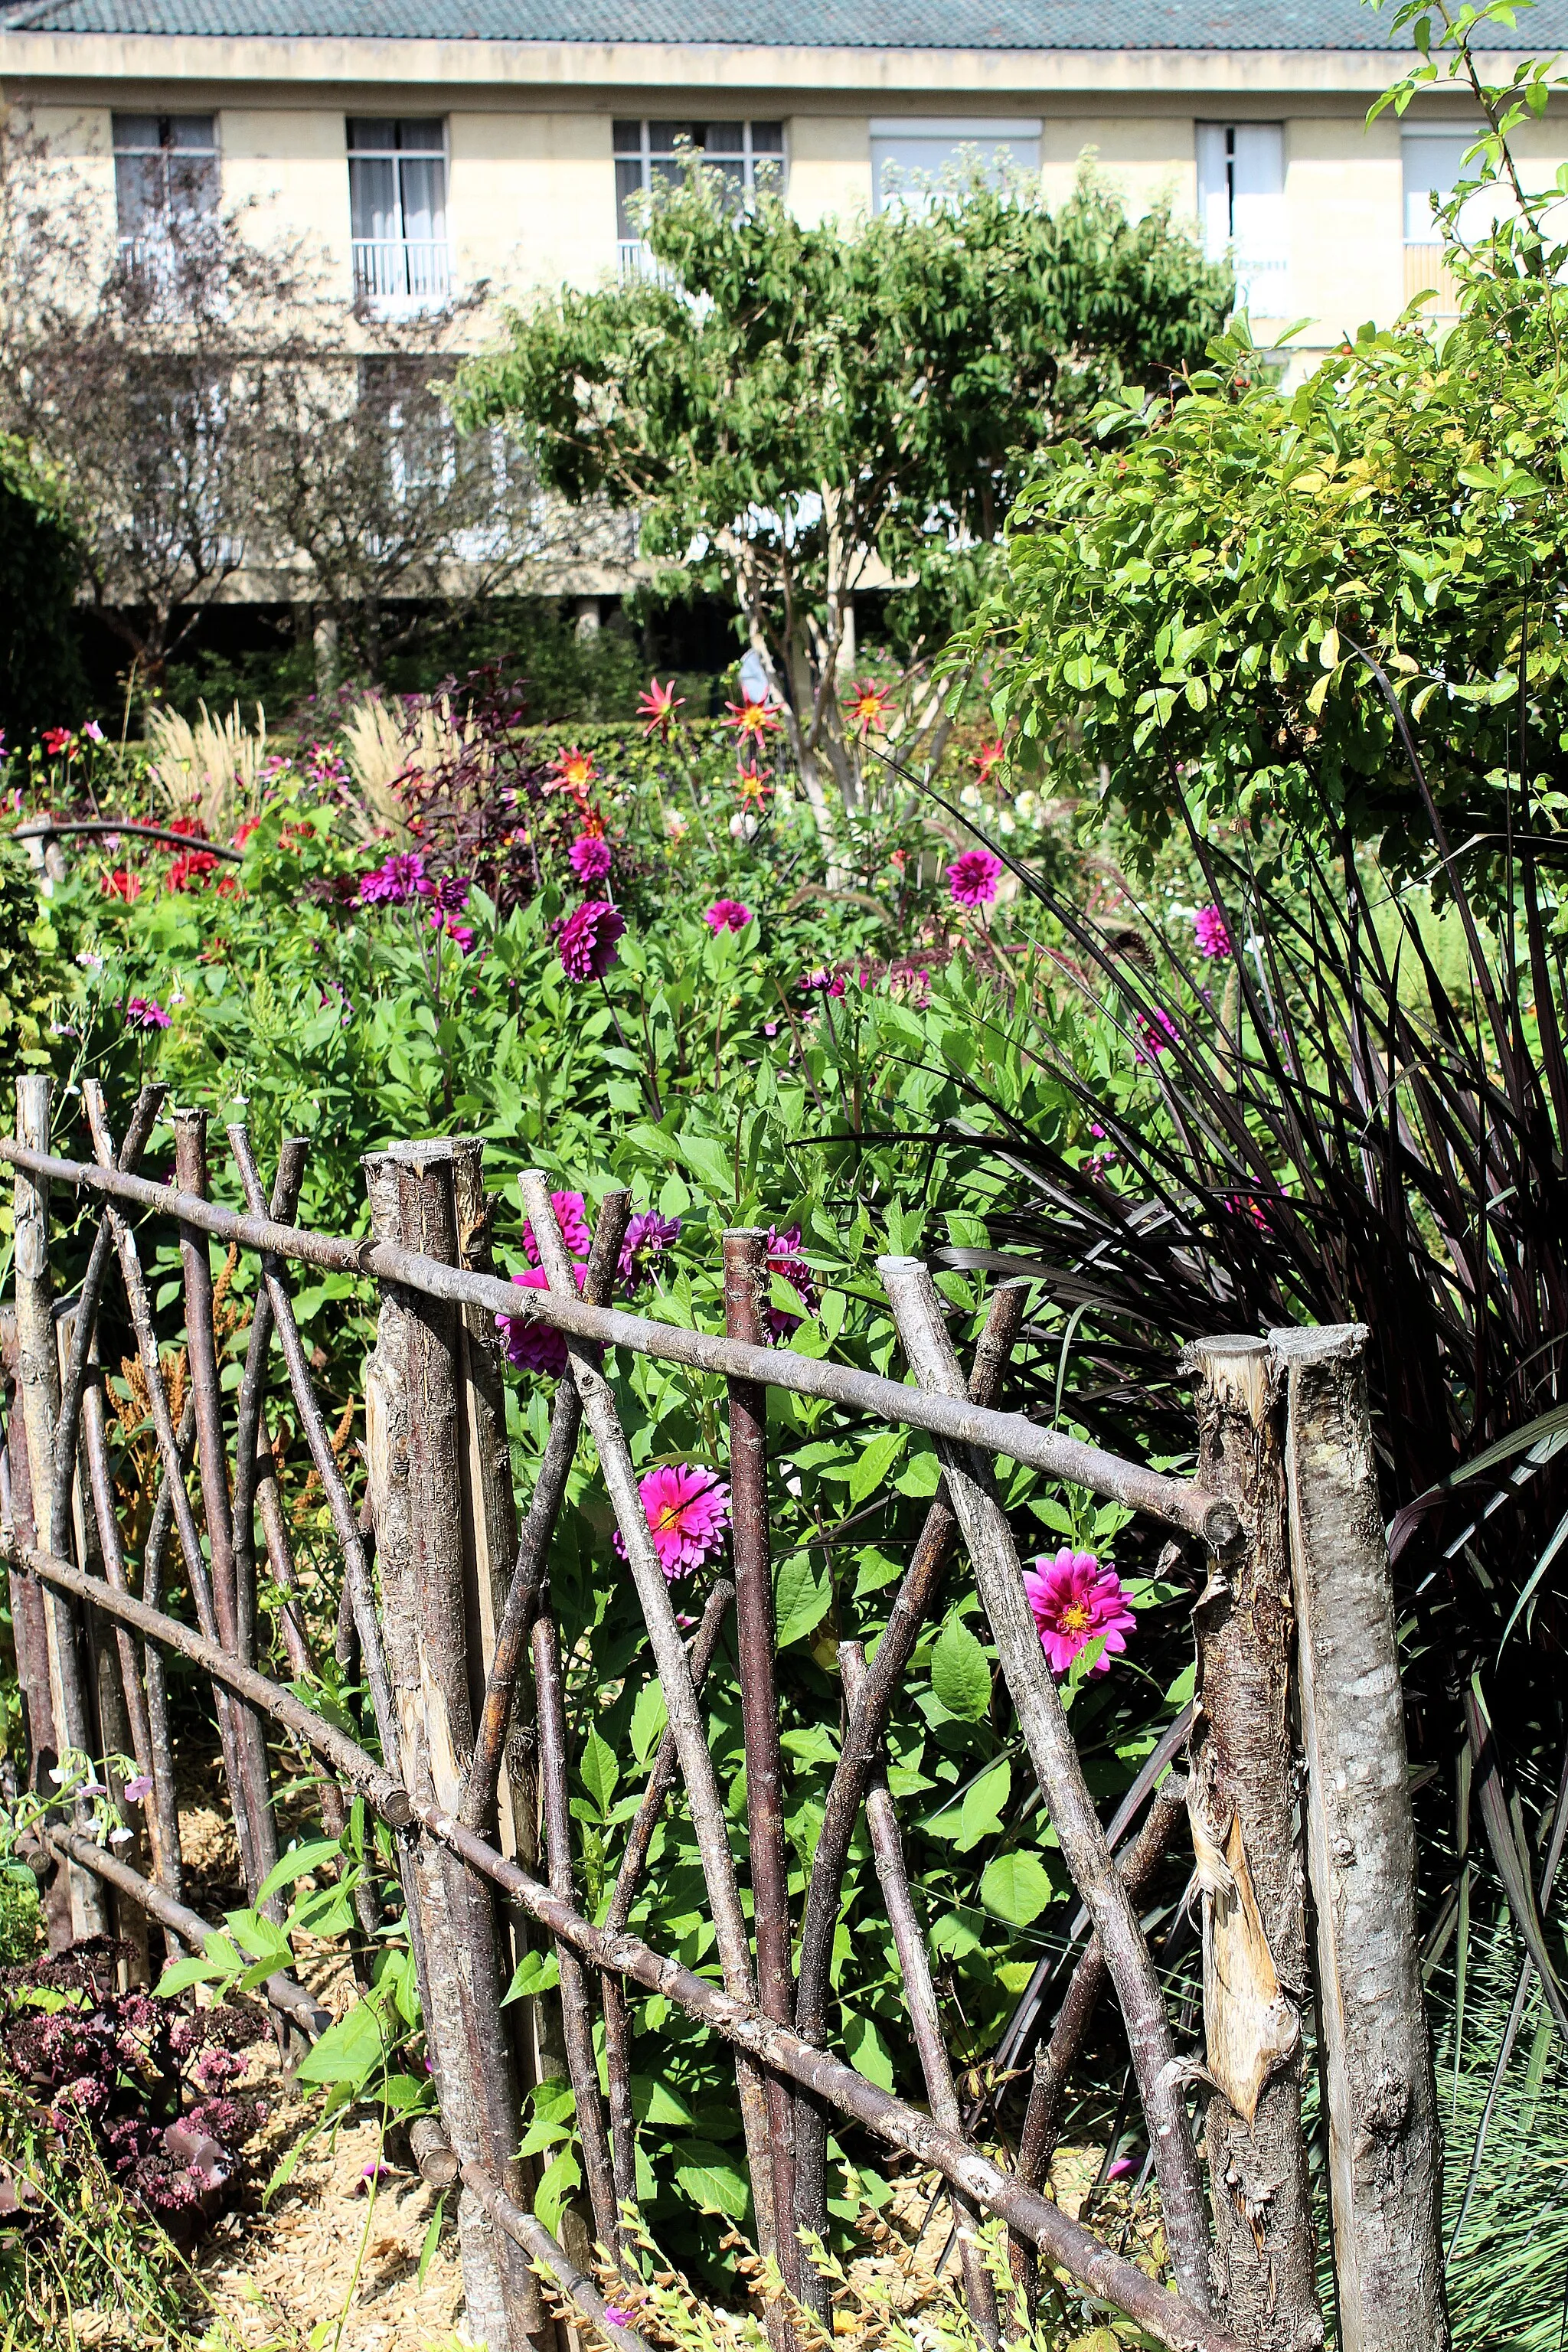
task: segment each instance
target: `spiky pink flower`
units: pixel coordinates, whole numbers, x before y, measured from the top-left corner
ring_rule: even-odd
[[[563,923],[558,938],[561,964],[568,978],[578,981],[602,977],[617,961],[617,943],[626,929],[624,918],[609,901],[586,899]]]
[[[766,1247],[766,1267],[770,1279],[777,1276],[797,1294],[805,1313],[815,1312],[818,1302],[818,1291],[809,1267],[800,1255],[801,1227],[797,1224],[783,1232],[770,1226]],[[763,1319],[770,1343],[778,1344],[797,1328],[803,1318],[773,1307],[771,1301],[763,1306]]]
[[[585,831],[578,835],[569,845],[568,858],[580,881],[587,883],[602,880],[610,874],[613,859],[610,845],[602,834]]]
[[[172,1016],[156,999],[134,996],[128,1001],[126,1007],[126,1025],[150,1030],[167,1030],[172,1024]]]
[[[658,1557],[667,1580],[672,1582],[687,1575],[721,1549],[729,1517],[729,1489],[714,1471],[689,1464],[661,1465],[639,1481],[638,1492]],[[618,1530],[614,1540],[618,1553],[626,1558],[625,1543]]]
[[[1232,944],[1222,909],[1216,903],[1197,908],[1194,916],[1195,944],[1200,954],[1209,961],[1226,957],[1231,953]]]
[[[502,1314],[496,1318],[509,1360],[513,1365],[558,1378],[564,1377],[569,1368],[564,1336],[553,1327],[528,1317],[512,1317]],[[549,1288],[548,1276],[541,1267],[512,1276],[515,1284],[536,1291]],[[572,1268],[579,1293],[583,1290],[586,1269],[580,1262]]]
[[[951,896],[955,904],[972,908],[994,901],[1003,869],[1002,860],[989,851],[979,848],[964,852],[952,861],[947,870]]]
[[[720,898],[706,909],[703,919],[714,933],[738,931],[752,919],[752,910],[742,903],[729,898]]]
[[[574,1257],[585,1256],[590,1240],[584,1196],[577,1192],[559,1191],[551,1193],[551,1202],[565,1245]],[[522,1231],[522,1245],[530,1265],[537,1267],[542,1262],[531,1221],[525,1221]]]
[[[405,904],[425,887],[425,858],[417,853],[391,855],[379,866],[361,876],[358,895],[362,904]]]
[[[1108,1564],[1102,1567],[1095,1554],[1064,1547],[1053,1557],[1041,1557],[1023,1577],[1024,1585],[1051,1668],[1064,1675],[1084,1646],[1102,1636],[1104,1647],[1089,1671],[1100,1675],[1108,1670],[1110,1654],[1125,1651],[1124,1635],[1136,1622],[1117,1572]]]

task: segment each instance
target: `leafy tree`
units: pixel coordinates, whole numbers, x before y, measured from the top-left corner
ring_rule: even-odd
[[[1125,387],[1098,408],[1089,436],[1045,450],[1010,519],[1006,577],[968,644],[1010,649],[994,709],[1037,752],[1081,764],[1151,838],[1166,832],[1184,794],[1205,814],[1277,815],[1313,834],[1378,834],[1395,866],[1430,858],[1432,830],[1399,739],[1395,696],[1410,718],[1436,807],[1451,835],[1499,847],[1510,783],[1522,778],[1537,808],[1557,809],[1568,780],[1568,651],[1561,604],[1568,572],[1568,299],[1544,197],[1521,192],[1506,131],[1545,101],[1547,84],[1531,64],[1504,89],[1476,83],[1489,121],[1444,223],[1464,293],[1458,323],[1435,340],[1415,305],[1391,331],[1363,328],[1291,391],[1260,367],[1243,321],[1210,346],[1208,364],[1151,394]],[[1478,12],[1463,9],[1443,33],[1452,54],[1420,65],[1390,101],[1428,79],[1472,76],[1468,43]],[[1502,215],[1474,247],[1458,236],[1464,206],[1480,192]]]
[[[78,541],[57,484],[43,474],[19,442],[0,436],[0,726],[13,744],[51,720],[58,722],[73,719],[82,680],[73,626],[73,606],[79,571]]]
[[[655,194],[647,220],[658,275],[589,292],[572,291],[510,322],[508,345],[463,371],[456,409],[460,424],[508,423],[522,436],[544,482],[577,503],[600,495],[642,511],[642,545],[671,590],[698,588],[733,598],[741,628],[778,697],[791,751],[824,837],[834,835],[833,787],[849,796],[855,772],[840,703],[847,631],[856,593],[892,584],[894,634],[906,655],[926,652],[968,604],[1029,460],[1129,376],[1196,359],[1226,314],[1231,283],[1161,211],[1131,224],[1112,194],[1089,176],[1058,214],[1023,188],[968,178],[931,203],[898,205],[855,227],[802,226],[773,188],[742,211],[694,158],[682,183]]]

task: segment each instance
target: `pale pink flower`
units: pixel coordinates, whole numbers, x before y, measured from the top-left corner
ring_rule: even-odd
[[[1103,1636],[1104,1647],[1090,1672],[1106,1673],[1111,1654],[1125,1651],[1124,1633],[1136,1623],[1117,1572],[1108,1564],[1102,1567],[1095,1554],[1064,1547],[1053,1557],[1041,1557],[1023,1577],[1024,1585],[1051,1668],[1065,1675],[1080,1651],[1090,1642]]]
[[[639,1481],[638,1492],[654,1545],[666,1578],[672,1582],[686,1576],[721,1549],[729,1517],[729,1489],[713,1470],[684,1464],[661,1465]],[[618,1529],[615,1538],[616,1550],[625,1558],[625,1545]]]

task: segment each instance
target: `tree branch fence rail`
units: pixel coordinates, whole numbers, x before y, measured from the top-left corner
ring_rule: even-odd
[[[1014,2328],[974,2237],[983,2215],[1005,2221],[1017,2288],[1032,2312],[1042,2261],[1178,2352],[1307,2352],[1324,2339],[1301,2110],[1302,2019],[1315,2004],[1325,2058],[1341,2352],[1444,2352],[1439,2147],[1415,1934],[1414,1853],[1387,1555],[1378,1516],[1358,1328],[1206,1342],[1194,1349],[1200,1479],[1167,1477],[997,1408],[1025,1291],[999,1288],[966,1378],[928,1268],[910,1258],[879,1261],[912,1385],[762,1342],[765,1238],[740,1228],[724,1235],[724,1337],[617,1311],[609,1302],[629,1200],[602,1202],[581,1297],[542,1175],[521,1181],[549,1290],[525,1291],[494,1273],[479,1141],[402,1144],[366,1160],[371,1236],[322,1235],[294,1225],[307,1147],[287,1140],[268,1198],[244,1127],[226,1130],[247,1212],[210,1200],[205,1116],[175,1112],[175,1182],[136,1173],[167,1091],[145,1087],[117,1149],[100,1090],[84,1087],[93,1161],[50,1151],[51,1080],[16,1085],[15,1345],[0,1497],[33,1789],[62,1752],[130,1752],[151,1787],[138,1870],[58,1804],[47,1823],[56,1941],[151,1916],[176,1948],[213,1932],[185,1903],[163,1657],[174,1652],[210,1679],[242,1871],[253,1903],[279,1853],[268,1727],[314,1759],[330,1832],[360,1796],[394,1833],[440,2116],[414,2133],[426,2176],[455,2185],[468,2329],[496,2352],[555,2352],[540,2276],[614,2342],[641,2352],[642,2337],[605,2311],[636,2196],[628,1987],[660,1995],[731,2047],[759,2243],[788,2290],[764,2300],[773,2352],[791,2352],[832,2315],[805,2238],[826,2232],[827,2125],[838,2116],[947,2183],[968,2312],[987,2344]],[[962,2106],[880,1748],[890,1706],[957,1549],[972,1567],[1018,1727],[1080,1898],[1089,1942],[1034,2067],[1019,2150],[983,2146]],[[799,1918],[792,1917],[784,1833],[765,1420],[769,1386],[931,1434],[943,1474],[873,1656],[843,1645],[844,1730]],[[1183,1782],[1176,1726],[1107,1834],[1028,1606],[994,1465],[1028,1465],[1151,1517],[1195,1563],[1200,1688]],[[600,1924],[577,1906],[560,1633],[549,1605],[549,1549],[585,1424],[643,1612],[668,1718]],[[665,1359],[727,1383],[733,1568],[686,1639],[640,1504],[629,1437],[601,1366],[606,1348]],[[1105,1982],[1116,1992],[1146,2123],[1174,2284],[1166,2288],[1057,2204],[1045,2189],[1066,2083]],[[312,1666],[265,1408],[279,1360],[342,1560],[339,1650],[363,1672],[379,1758],[264,1672],[258,1657],[258,1531],[295,1679]],[[893,2096],[828,2048],[828,1969],[852,1836],[863,1817],[900,1959],[926,2106]],[[377,1338],[365,1371],[363,1521],[325,1425],[290,1290],[294,1267],[343,1273],[377,1287]],[[97,1324],[116,1265],[149,1402],[160,1479],[135,1591],[110,1472]],[[1204,1916],[1203,2057],[1180,2048],[1137,1901],[1183,1817],[1191,1821]],[[696,1974],[627,1927],[659,1819],[679,1795],[697,1834],[721,1982]],[[533,2166],[518,2156],[523,2093],[565,2070],[593,2226],[569,2253],[532,2211]],[[512,1482],[496,1317],[536,1316],[566,1341],[547,1444],[521,1519]],[[743,1908],[701,1696],[731,1606],[740,1661],[752,1920]],[[178,1232],[189,1391],[176,1420],[137,1236],[149,1225]],[[238,1389],[222,1388],[209,1241],[258,1255],[260,1275]],[[51,1189],[101,1204],[82,1282],[62,1306],[50,1276]],[[531,1928],[559,1958],[559,2019],[500,2000]],[[324,2017],[285,1971],[266,1987],[280,2020],[309,2035]],[[1207,2183],[1188,2097],[1205,2097]],[[196,1626],[165,1605],[182,1569]],[[1316,1922],[1316,1989],[1308,1958],[1307,1882]]]

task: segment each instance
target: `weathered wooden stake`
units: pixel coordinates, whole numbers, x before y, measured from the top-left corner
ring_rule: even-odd
[[[417,1804],[458,1811],[473,1732],[467,1640],[459,1312],[456,1307],[389,1284],[382,1286],[376,1345],[366,1370],[367,1452],[384,1601],[384,1634],[398,1724],[402,1777]],[[462,2163],[482,2163],[513,2197],[524,2189],[515,2155],[521,2132],[518,2097],[501,2001],[504,1986],[492,1896],[449,1854],[423,1844],[409,1874],[425,1965],[426,2030],[445,2128]],[[465,2189],[458,2212],[468,2331],[494,2352],[553,2352],[554,2331],[525,2259],[496,2229],[481,2203]],[[451,1146],[406,1144],[365,1159],[374,1234],[452,1265],[458,1254]]]
[[[15,1271],[19,1386],[32,1478],[33,1510],[40,1548],[63,1552],[68,1531],[54,1525],[52,1464],[60,1399],[59,1368],[50,1293],[47,1181],[17,1172],[14,1198]],[[86,1755],[91,1748],[91,1730],[83,1685],[77,1615],[61,1595],[46,1591],[43,1604],[52,1715],[57,1743]],[[16,1131],[17,1140],[43,1153],[50,1150],[52,1077],[29,1074],[16,1080]],[[82,1937],[107,1932],[109,1909],[97,1882],[76,1863],[68,1864],[73,1936]]]
[[[1392,1581],[1372,1444],[1363,1325],[1273,1331],[1268,1339],[1284,1382],[1290,1546],[1300,1643],[1300,1707],[1307,1767],[1307,1852],[1316,1914],[1320,2007],[1326,2060],[1331,2180],[1342,2352],[1448,2352],[1440,2227],[1442,2150],[1430,2047],[1423,2008],[1415,1898],[1415,1847]]]
[[[1208,2069],[1219,2086],[1205,2117],[1220,2314],[1250,2352],[1317,2352],[1325,2333],[1317,2289],[1311,2197],[1301,2119],[1301,2009],[1307,1987],[1304,1878],[1294,1827],[1296,1785],[1289,1706],[1294,1633],[1286,1532],[1285,1482],[1267,1346],[1259,1339],[1226,1337],[1194,1342],[1181,1361],[1195,1376],[1202,1480],[1235,1504],[1243,1528],[1239,1543],[1210,1559],[1208,1581],[1194,1612],[1202,1715],[1188,1802],[1199,1835],[1220,1858],[1203,1853],[1205,2034]]]

